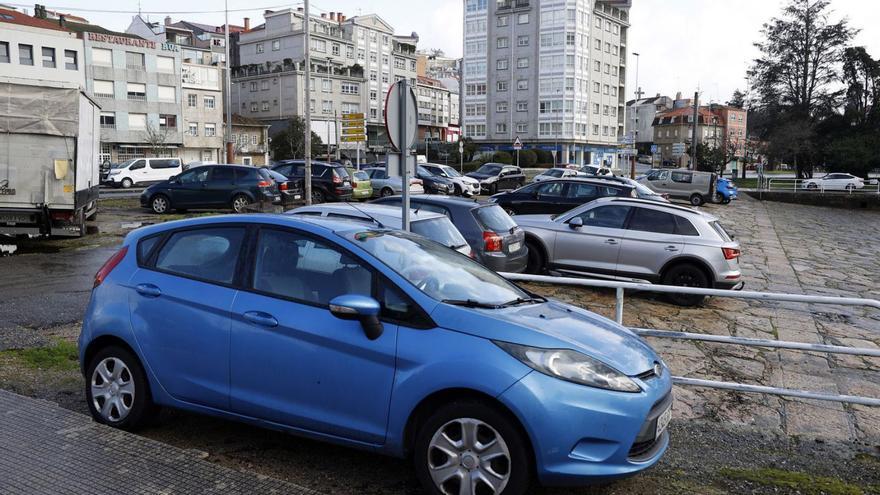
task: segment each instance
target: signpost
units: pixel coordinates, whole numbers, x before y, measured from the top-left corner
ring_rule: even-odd
[[[410,231],[410,197],[409,197],[411,170],[411,149],[416,139],[418,127],[417,123],[418,109],[415,92],[406,79],[402,79],[392,85],[386,97],[385,110],[385,125],[389,140],[398,153],[402,184],[402,208],[403,230]],[[392,160],[389,159],[387,169],[390,176]]]
[[[353,142],[357,143],[357,148],[356,169],[360,171],[360,157],[361,143],[367,140],[366,132],[365,117],[363,113],[350,113],[342,115],[342,135],[339,140],[344,143],[349,143]]]
[[[513,148],[516,152],[516,164],[518,168],[520,165],[520,152],[523,148],[523,145],[519,137],[517,136],[513,144]]]
[[[464,162],[463,158],[464,144],[460,136],[459,138],[459,144],[460,164],[460,173],[463,174],[463,162]]]

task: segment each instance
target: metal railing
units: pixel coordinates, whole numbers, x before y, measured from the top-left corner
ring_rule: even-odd
[[[625,291],[630,290],[668,294],[700,295],[704,296],[751,300],[863,307],[880,309],[880,301],[871,299],[819,296],[749,291],[737,291],[670,286],[578,278],[502,273],[501,275],[513,281],[528,282],[581,287],[614,289],[616,298],[615,309],[615,319],[618,324],[623,324]],[[630,328],[635,333],[644,337],[664,338],[696,341],[752,347],[759,347],[808,352],[861,356],[880,358],[880,348],[860,348],[820,344],[692,333],[654,329]],[[673,376],[673,383],[682,386],[728,390],[749,393],[755,393],[880,407],[880,398],[823,393],[801,390]]]
[[[855,186],[841,185],[830,186],[823,183],[824,181],[816,179],[787,179],[765,178],[764,183],[759,185],[759,189],[770,192],[782,192],[813,193],[817,192],[825,194],[831,193],[846,194],[880,194],[880,180],[876,179],[864,180],[864,187],[860,188]]]

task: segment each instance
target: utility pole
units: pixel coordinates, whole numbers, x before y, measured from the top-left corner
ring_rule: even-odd
[[[409,88],[407,78],[402,78],[399,83],[399,100],[400,104],[399,115],[399,134],[400,162],[402,183],[403,231],[410,232],[410,182],[408,162],[409,154],[409,150],[407,126],[407,114],[408,94]]]
[[[699,92],[697,91],[694,96],[693,130],[692,147],[692,153],[691,170],[697,170],[698,162],[697,154],[699,142]]]
[[[311,86],[310,77],[311,73],[310,42],[310,17],[309,0],[304,0],[304,13],[303,24],[305,32],[304,43],[304,85],[305,125],[305,134],[304,138],[305,152],[304,191],[306,205],[312,205],[312,167],[311,144]]]
[[[637,146],[639,130],[639,115],[637,110],[643,93],[639,85],[639,73],[640,53],[634,51],[633,54],[636,58],[636,91],[635,93],[636,99],[632,109],[635,114],[635,128],[632,133],[633,139],[633,148],[635,153],[631,158],[632,162],[631,171],[631,179],[635,179],[636,175],[636,166],[638,154]]]
[[[230,49],[229,30],[228,7],[228,0],[225,0],[225,24],[224,28],[225,40],[225,82],[226,90],[225,94],[226,120],[225,134],[226,150],[226,163],[230,164],[234,163],[234,152],[232,138],[232,116],[231,93],[231,72]]]

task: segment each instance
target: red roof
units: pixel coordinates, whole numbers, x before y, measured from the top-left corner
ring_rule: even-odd
[[[4,9],[0,9],[0,23],[6,23],[52,30],[61,31],[65,31],[55,22],[32,17],[21,12]]]

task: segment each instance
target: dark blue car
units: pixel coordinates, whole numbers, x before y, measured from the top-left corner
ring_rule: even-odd
[[[533,295],[453,249],[415,235],[346,220],[278,215],[227,216],[164,223],[130,232],[119,251],[98,271],[78,342],[89,410],[97,421],[127,430],[138,427],[162,406],[203,413],[389,455],[412,458],[419,478],[431,493],[484,493],[523,495],[535,481],[548,485],[571,485],[634,474],[655,464],[668,448],[672,398],[670,372],[654,351],[630,330],[586,310]]]

